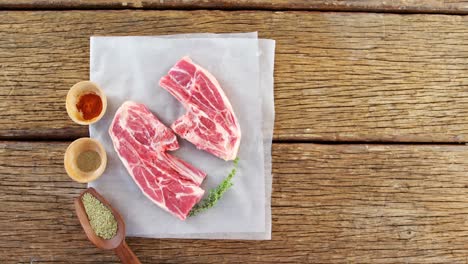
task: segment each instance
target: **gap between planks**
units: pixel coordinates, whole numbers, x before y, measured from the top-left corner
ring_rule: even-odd
[[[309,140],[297,140],[293,139],[289,140],[283,140],[272,140],[272,144],[305,144],[328,145],[385,145],[418,146],[423,145],[432,146],[461,146],[468,145],[468,142],[406,142],[384,141],[331,141]],[[65,136],[62,138],[34,137],[25,137],[21,138],[13,137],[0,137],[0,142],[39,142],[49,142],[51,143],[56,142],[60,143],[73,141],[83,137],[89,137],[89,135],[85,135],[81,137],[69,137]]]
[[[380,13],[409,14],[452,14],[457,15],[464,14],[468,14],[468,5],[463,1],[452,1],[440,3],[437,2],[396,0],[389,3],[384,1],[368,1],[370,0],[359,1],[317,0],[319,1],[299,0],[292,1],[282,0],[276,0],[272,1],[264,0],[243,1],[235,0],[216,0],[212,1],[198,0],[148,0],[144,1],[138,0],[91,0],[83,1],[71,0],[67,1],[55,0],[0,0],[0,10],[14,10],[23,11],[28,10],[43,11],[58,10],[56,11],[75,10],[212,10],[235,11],[309,11],[332,12],[357,12]]]

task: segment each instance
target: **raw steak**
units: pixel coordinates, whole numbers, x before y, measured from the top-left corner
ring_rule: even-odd
[[[116,151],[132,178],[147,197],[162,208],[183,220],[185,219],[192,208],[203,196],[204,190],[199,187],[206,174],[180,159],[166,153],[167,150],[175,150],[179,147],[176,137],[170,129],[160,122],[156,116],[152,114],[145,105],[132,102],[125,102],[117,111],[109,129],[109,133]]]
[[[159,84],[168,91],[179,101],[183,104],[187,111],[187,113],[174,122],[171,127],[177,134],[194,144],[197,148],[205,150],[225,160],[232,160],[236,158],[241,138],[241,134],[240,127],[234,113],[231,105],[216,79],[207,71],[198,65],[192,62],[189,57],[184,57],[172,67],[167,75],[161,78]]]

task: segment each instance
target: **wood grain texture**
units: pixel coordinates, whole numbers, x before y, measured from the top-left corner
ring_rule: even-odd
[[[370,12],[433,13],[464,14],[468,14],[468,1],[464,0],[398,0],[386,1],[362,0],[358,1],[348,0],[214,0],[212,1],[200,0],[93,0],[0,0],[0,8],[13,9],[125,9],[195,9],[199,8],[218,9],[251,9],[274,10],[307,10],[330,11],[355,11]]]
[[[351,263],[466,263],[468,252],[468,204],[466,194],[468,190],[468,146],[417,145],[328,145],[306,144],[273,144],[273,191],[272,208],[273,232],[271,241],[224,241],[129,238],[128,243],[143,263]],[[85,186],[71,181],[64,173],[62,155],[68,143],[32,142],[0,142],[0,207],[3,211],[0,215],[0,259],[5,263],[113,263],[118,260],[112,253],[98,250],[87,240],[74,213],[73,200]]]
[[[357,13],[209,11],[75,11],[71,12],[0,12],[0,138],[73,138],[87,135],[87,128],[73,125],[66,115],[64,103],[67,90],[75,83],[88,78],[89,64],[89,37],[93,35],[153,35],[200,32],[236,32],[259,31],[260,37],[276,39],[277,43],[275,69],[275,93],[276,113],[275,140],[447,142],[464,142],[468,141],[468,21],[466,16],[371,14]]]

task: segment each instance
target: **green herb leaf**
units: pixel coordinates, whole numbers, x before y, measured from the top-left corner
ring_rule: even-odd
[[[193,216],[214,206],[222,197],[225,192],[232,186],[233,186],[232,179],[236,172],[238,165],[239,159],[238,157],[232,162],[234,163],[234,167],[226,178],[215,188],[211,190],[210,191],[208,197],[204,199],[193,207],[189,214],[189,216]]]

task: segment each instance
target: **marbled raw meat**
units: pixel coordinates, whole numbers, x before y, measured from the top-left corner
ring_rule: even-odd
[[[163,124],[159,120],[145,105],[126,101],[117,111],[109,129],[109,133],[116,151],[130,175],[145,195],[152,201],[162,208],[183,220],[186,218],[192,208],[203,196],[204,190],[199,187],[206,174],[188,163],[165,152],[178,149],[179,147],[176,137],[172,131]]]
[[[232,160],[236,158],[239,147],[241,136],[240,127],[231,105],[220,85],[213,75],[195,63],[188,57],[184,57],[179,61],[170,69],[168,74],[161,78],[159,84],[168,91],[179,101],[183,104],[187,111],[187,113],[174,122],[171,126],[174,132],[192,143],[198,148],[209,152],[225,160]]]

